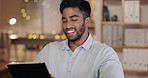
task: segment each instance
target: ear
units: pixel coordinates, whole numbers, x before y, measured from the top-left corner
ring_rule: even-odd
[[[88,16],[85,20],[85,25],[86,25],[90,24],[91,20],[90,16],[89,18]]]

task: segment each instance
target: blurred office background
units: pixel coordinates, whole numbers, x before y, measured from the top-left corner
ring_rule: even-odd
[[[48,43],[52,41],[61,40],[67,39],[66,38],[62,30],[61,19],[61,15],[59,11],[59,5],[61,1],[62,0],[0,0],[0,35],[1,43],[0,41],[1,53],[1,61],[25,61],[32,61],[35,55]],[[91,32],[94,36],[93,22],[89,25],[93,27],[91,28],[90,26]],[[91,4],[95,1],[88,0]],[[4,56],[2,56],[3,53],[7,54]],[[92,15],[93,17],[93,12]]]
[[[0,78],[11,78],[11,75],[7,69],[7,64],[11,62],[31,62],[34,58],[40,51],[44,46],[52,41],[59,41],[67,39],[62,31],[61,19],[61,15],[59,11],[59,5],[61,1],[62,0],[0,0]],[[91,32],[94,36],[94,29],[90,27],[91,31]],[[91,1],[88,0],[92,5],[93,1]],[[90,26],[93,26],[93,23],[91,23]]]
[[[55,35],[63,35],[61,27],[61,16],[58,10],[59,8],[59,6],[60,0],[0,0],[0,22],[0,32],[2,37],[8,35],[6,36],[10,37],[5,39],[2,38],[1,41],[1,45],[2,47],[8,47],[9,44],[9,51],[10,55],[8,60],[11,61],[25,61],[23,60],[19,60],[20,57],[20,59],[22,58],[19,54],[22,51],[29,49],[35,50],[40,48],[41,47],[40,44],[44,44],[43,46],[51,41],[52,41],[55,39]],[[18,54],[18,58],[16,59],[12,59],[16,57],[17,56],[13,56],[16,50],[17,50],[17,54],[14,55],[16,55]],[[8,42],[5,40],[10,39],[9,42]],[[35,43],[33,40],[37,40]],[[45,39],[50,39],[48,40],[43,40]],[[5,41],[7,45],[7,46],[5,45]],[[37,42],[39,43],[36,44],[36,43]],[[44,42],[39,42],[42,41]],[[29,40],[27,39],[31,39]],[[18,42],[19,41],[21,42]],[[28,42],[29,41],[31,42]]]

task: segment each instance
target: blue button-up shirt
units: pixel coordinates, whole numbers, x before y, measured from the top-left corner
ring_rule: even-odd
[[[75,49],[74,52],[72,52],[68,45],[68,40],[67,40],[60,42],[52,42],[45,46],[42,51],[38,54],[34,60],[34,61],[39,62],[45,62],[46,65],[50,74],[51,74],[56,78],[124,78],[122,66],[116,53],[112,48],[95,40],[91,35],[90,33],[89,36],[87,40],[80,46]]]

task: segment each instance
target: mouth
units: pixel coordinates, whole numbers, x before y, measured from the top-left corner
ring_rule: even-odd
[[[68,30],[67,32],[68,34],[73,33],[76,31],[74,30]]]
[[[68,36],[73,36],[75,34],[76,30],[74,29],[70,29],[66,30],[66,32]]]

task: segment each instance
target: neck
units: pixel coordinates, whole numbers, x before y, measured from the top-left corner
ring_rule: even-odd
[[[74,52],[75,49],[81,45],[87,40],[88,36],[88,32],[84,33],[80,39],[74,42],[70,41],[69,40],[69,45],[70,49]]]

